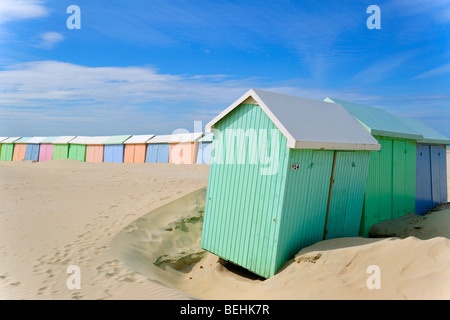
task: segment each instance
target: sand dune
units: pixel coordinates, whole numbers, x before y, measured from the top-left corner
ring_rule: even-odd
[[[26,162],[0,162],[0,299],[446,299],[450,299],[450,208],[444,207],[424,217],[412,215],[381,224],[373,231],[377,236],[390,238],[346,238],[323,241],[302,250],[272,278],[264,280],[235,268],[228,268],[219,263],[217,255],[201,251],[200,242],[205,189],[208,176],[208,165],[84,163],[68,160],[38,163]],[[66,283],[69,275],[66,271],[69,265],[78,265],[81,271],[81,288],[69,290]],[[368,266],[379,266],[381,289],[368,289],[367,282],[371,274],[367,272]]]

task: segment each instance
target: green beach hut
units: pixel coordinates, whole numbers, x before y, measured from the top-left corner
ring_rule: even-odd
[[[368,237],[371,226],[385,220],[395,219],[408,213],[415,213],[416,169],[416,149],[417,139],[424,138],[421,134],[408,126],[397,117],[382,109],[327,97],[325,101],[341,105],[360,122],[381,144],[381,149],[371,154],[363,207],[360,232],[361,236]]]
[[[0,161],[12,161],[14,146],[13,142],[21,137],[14,137],[16,138],[10,137],[0,137]]]
[[[324,239],[358,235],[370,154],[371,150],[379,150],[380,144],[343,107],[324,102],[260,90],[251,89],[206,125],[206,132],[214,132],[201,243],[202,248],[213,253],[225,260],[241,266],[265,278],[273,276],[284,262],[292,258],[302,248]]]
[[[91,137],[83,136],[77,136],[69,142],[68,157],[70,159],[76,160],[78,161],[85,162],[86,160],[86,153],[87,145],[92,141]]]
[[[55,139],[51,142],[53,145],[52,160],[57,160],[68,159],[69,155],[69,143],[77,136],[60,136]]]
[[[0,160],[3,161],[11,161],[13,160],[14,150],[14,146],[15,148],[14,142],[20,139],[20,137],[8,137],[1,142],[2,147],[1,151]]]
[[[8,137],[0,137],[0,160],[1,158],[1,153],[2,141],[6,140]]]

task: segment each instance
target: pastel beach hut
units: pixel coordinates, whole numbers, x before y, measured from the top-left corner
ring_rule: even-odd
[[[92,142],[92,141],[91,137],[85,136],[77,136],[69,142],[68,157],[68,159],[76,160],[78,161],[85,162],[86,160],[86,154],[87,144]]]
[[[147,163],[169,163],[170,143],[172,138],[171,135],[156,135],[147,142],[146,160],[144,161]]]
[[[1,155],[2,141],[6,140],[8,137],[0,137],[0,158],[1,160]]]
[[[14,144],[13,161],[25,160],[25,157],[27,145],[27,141],[31,139],[31,137],[22,137],[14,142]]]
[[[104,158],[104,145],[107,140],[111,138],[110,136],[95,136],[91,137],[88,137],[85,142],[86,146],[86,151],[85,162],[94,162],[98,163],[103,162]]]
[[[47,137],[40,142],[39,154],[38,159],[39,162],[49,161],[53,159],[53,146],[52,142],[58,137]]]
[[[209,164],[210,162],[212,145],[213,135],[212,133],[208,133],[201,137],[198,141],[198,145],[197,158],[196,163],[199,164]]]
[[[124,142],[129,139],[132,135],[118,135],[116,136],[112,136],[104,142],[104,157],[103,161],[106,162],[120,163],[124,162]]]
[[[0,161],[11,161],[13,160],[14,150],[14,146],[15,148],[14,142],[20,139],[20,137],[9,137],[1,141],[1,148]]]
[[[59,160],[68,159],[69,157],[69,144],[72,140],[76,138],[76,136],[60,136],[51,142],[51,143],[53,147],[52,154],[52,159],[55,160]]]
[[[439,204],[443,204],[447,203],[447,177],[446,144],[450,143],[450,139],[434,129],[428,126],[418,119],[403,117],[399,117],[404,123],[418,132],[423,135],[423,138],[417,140],[416,153],[416,200],[415,204],[416,214],[421,215],[425,214]]]
[[[145,163],[146,157],[147,146],[147,142],[155,136],[153,133],[148,135],[134,135],[132,136],[124,142],[125,147],[124,150],[124,158],[123,163]]]
[[[424,138],[421,134],[408,126],[397,117],[383,109],[345,101],[333,98],[326,98],[325,101],[333,102],[342,106],[364,126],[369,133],[381,143],[381,149],[371,153],[369,170],[365,193],[361,224],[360,235],[367,237],[372,226],[380,221],[395,219],[409,213],[415,213],[416,169],[416,148],[417,140]]]
[[[28,140],[27,140],[25,156],[24,160],[31,160],[38,161],[39,159],[40,147],[41,142],[45,140],[48,137],[33,137]]]
[[[314,100],[265,91],[251,89],[206,125],[205,131],[215,133],[212,145],[214,151],[211,156],[201,243],[201,247],[228,261],[241,266],[265,278],[273,276],[281,266],[301,249],[324,239],[357,236],[359,231],[366,179],[368,171],[370,151],[380,149],[380,144],[364,129],[362,125],[341,106]]]
[[[197,159],[198,144],[198,140],[203,136],[203,132],[198,133],[192,133],[174,134],[170,136],[170,140],[169,142],[170,146],[169,153],[169,163],[176,164],[195,164]]]

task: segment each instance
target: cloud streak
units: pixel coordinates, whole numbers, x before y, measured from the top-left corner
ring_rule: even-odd
[[[321,100],[328,96],[384,108],[389,111],[397,111],[401,114],[426,118],[431,122],[442,119],[444,113],[449,111],[447,106],[449,95],[419,96],[382,96],[382,92],[376,95],[350,89],[330,89],[301,87],[295,81],[269,82],[255,78],[242,79],[227,75],[176,75],[159,73],[156,69],[147,66],[135,67],[91,67],[56,61],[34,61],[0,69],[0,135],[8,136],[17,135],[85,135],[170,133],[177,128],[192,130],[193,121],[202,121],[204,125],[249,89],[256,88]],[[450,132],[441,131],[450,136]]]
[[[51,49],[57,44],[63,41],[65,37],[61,34],[56,32],[45,32],[40,35],[40,41],[37,46],[37,47],[47,49]]]
[[[48,12],[46,8],[42,3],[42,1],[34,0],[0,0],[0,25],[11,21],[22,20],[47,16]]]

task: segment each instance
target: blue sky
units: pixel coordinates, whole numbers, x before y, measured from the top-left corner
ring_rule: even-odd
[[[194,131],[194,121],[200,121],[204,125],[251,88],[257,88],[322,100],[328,96],[382,108],[394,114],[418,118],[450,138],[450,2],[446,0],[350,1],[231,1],[69,0],[0,0],[0,136],[114,135],[119,134],[168,134],[179,128]],[[381,29],[367,29],[366,22],[370,15],[365,11],[369,5],[378,5],[381,10]],[[65,10],[71,5],[77,5],[81,10],[81,29],[67,29],[66,22],[70,15]]]

